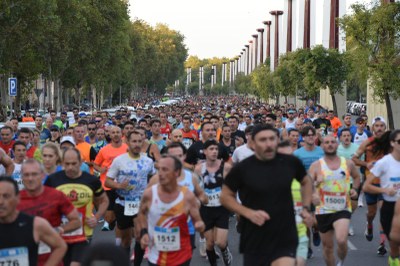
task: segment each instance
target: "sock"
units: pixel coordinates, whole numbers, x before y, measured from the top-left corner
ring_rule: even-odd
[[[386,239],[386,237],[385,233],[381,230],[380,231],[380,244],[384,244]]]
[[[216,254],[214,249],[210,250],[206,250],[207,255],[208,259],[209,262],[211,266],[217,265],[216,262],[217,258],[216,260]]]
[[[135,241],[134,251],[135,253],[134,262],[134,266],[140,266],[142,262],[145,251],[146,250],[142,250],[142,249],[139,242],[137,241]]]
[[[121,244],[122,239],[120,238],[116,238],[115,241],[116,246],[120,246]]]

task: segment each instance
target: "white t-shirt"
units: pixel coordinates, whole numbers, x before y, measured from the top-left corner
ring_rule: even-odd
[[[21,170],[22,164],[18,164],[14,162],[14,170],[12,175],[10,176],[18,183],[18,187],[20,191],[24,189],[24,186],[22,182],[21,174]],[[3,165],[0,165],[0,176],[5,175],[6,173],[6,171]]]
[[[400,199],[400,161],[397,161],[390,153],[376,162],[370,172],[375,176],[380,179],[380,186],[383,188],[390,188],[390,187],[394,188],[398,193],[394,196],[390,196],[384,193],[382,195],[385,201],[394,202],[398,199]]]
[[[361,144],[364,140],[368,139],[368,135],[364,132],[361,133],[363,134],[359,134],[357,131],[354,136],[353,144],[354,143],[358,145],[362,145]]]
[[[232,161],[234,164],[238,163],[243,160],[253,155],[254,153],[254,151],[250,149],[247,145],[248,144],[245,144],[235,149],[233,154],[232,157]]]

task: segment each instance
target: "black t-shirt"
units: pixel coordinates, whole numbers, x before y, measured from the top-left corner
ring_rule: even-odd
[[[231,158],[233,154],[233,153],[236,148],[235,141],[235,139],[231,139],[231,142],[229,146],[226,146],[223,141],[222,138],[219,143],[220,143],[220,144],[228,153]]]
[[[243,205],[254,210],[265,210],[270,216],[270,220],[266,221],[263,226],[260,227],[243,217],[240,218],[243,222],[240,245],[240,252],[245,253],[273,253],[278,247],[296,247],[298,239],[297,231],[295,221],[294,209],[291,188],[292,180],[297,179],[300,183],[306,174],[305,168],[299,159],[291,155],[277,154],[273,160],[267,161],[261,161],[254,155],[246,159],[234,166],[227,176],[224,183],[227,186],[234,192],[238,191],[240,199]]]
[[[231,138],[235,139],[237,137],[241,137],[243,139],[246,144],[247,142],[246,137],[244,132],[240,130],[236,130],[236,131],[231,133]],[[221,139],[222,141],[222,137],[221,135]]]
[[[331,127],[331,125],[330,120],[326,119],[318,118],[314,120],[312,124],[313,124],[313,125],[316,129],[323,128],[324,128],[325,136],[328,132],[327,129]]]
[[[198,141],[193,144],[190,147],[187,152],[186,158],[185,162],[186,162],[193,165],[197,164],[198,160],[206,160],[203,150],[204,145],[202,141]],[[221,160],[226,161],[229,159],[229,155],[227,151],[224,147],[223,145],[219,144],[219,148],[218,159],[223,159]]]

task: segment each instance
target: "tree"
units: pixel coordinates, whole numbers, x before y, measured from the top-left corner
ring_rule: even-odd
[[[328,88],[331,96],[334,110],[337,114],[337,107],[335,95],[337,93],[343,94],[343,84],[347,78],[348,68],[344,53],[339,52],[335,49],[326,49],[321,44],[313,48],[310,52],[311,54],[304,64],[304,69],[305,77],[304,82],[306,87],[311,91],[317,91]]]
[[[340,20],[340,24],[346,35],[354,40],[357,47],[358,55],[363,56],[367,55],[368,60],[364,61],[368,68],[369,77],[375,98],[381,102],[385,102],[387,111],[389,127],[394,129],[394,120],[391,105],[391,98],[397,99],[400,95],[400,60],[399,56],[400,52],[399,40],[400,24],[400,2],[387,4],[383,3],[380,5],[376,3],[371,3],[371,5],[361,4],[352,5],[352,14],[346,16]]]

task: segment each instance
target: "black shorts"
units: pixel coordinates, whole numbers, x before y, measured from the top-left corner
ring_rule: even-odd
[[[286,257],[290,257],[294,259],[296,258],[296,246],[292,247],[286,247],[278,249],[276,249],[274,253],[269,254],[263,253],[244,253],[243,260],[243,265],[246,266],[270,266],[272,262],[280,258]]]
[[[325,214],[315,215],[316,217],[318,230],[322,233],[325,233],[329,231],[334,229],[333,226],[334,222],[340,219],[351,219],[351,213],[348,211],[340,211],[335,213]]]
[[[380,220],[383,230],[385,234],[389,240],[392,223],[392,222],[394,215],[395,206],[396,202],[393,202],[383,201],[382,208],[381,206],[380,213]]]
[[[109,200],[109,204],[107,210],[110,211],[114,211],[115,199],[116,201],[117,195],[114,189],[110,190],[106,190],[106,194],[107,194]]]
[[[201,206],[200,211],[201,216],[203,221],[205,225],[205,231],[207,231],[215,227],[223,229],[229,229],[229,219],[230,213],[226,208],[222,206],[216,207],[211,207]]]
[[[117,223],[117,227],[121,230],[129,229],[134,227],[134,223],[133,220],[137,215],[132,216],[128,216],[124,215],[124,206],[122,206],[119,204],[115,204],[114,206],[114,210],[116,218]]]
[[[68,248],[63,260],[64,265],[70,265],[72,261],[73,262],[77,262],[81,263],[82,261],[83,255],[86,250],[86,249],[88,246],[89,245],[87,241],[83,241],[85,242],[80,242],[71,244],[67,244],[67,246]]]

